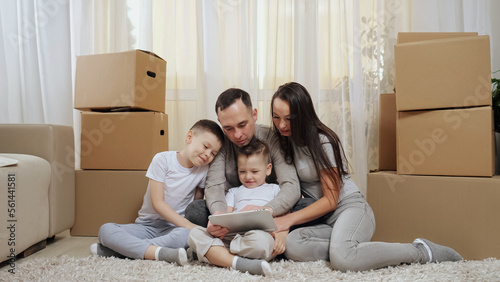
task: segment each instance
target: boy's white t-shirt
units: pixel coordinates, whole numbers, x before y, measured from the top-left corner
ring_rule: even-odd
[[[173,151],[165,151],[155,155],[147,171],[146,176],[151,179],[164,184],[164,201],[181,216],[184,216],[187,205],[193,201],[196,187],[204,188],[208,169],[208,165],[200,167],[185,168],[177,161],[177,152]],[[150,185],[148,184],[147,190],[144,196],[143,204],[139,212],[139,219],[145,221],[163,219],[154,209],[152,205],[150,193]]]
[[[237,212],[247,205],[251,205],[264,206],[270,201],[275,198],[278,193],[280,189],[279,185],[275,184],[264,183],[264,184],[258,187],[252,188],[247,188],[243,185],[230,189],[226,195],[226,200],[227,206],[230,206],[234,208],[233,212]]]

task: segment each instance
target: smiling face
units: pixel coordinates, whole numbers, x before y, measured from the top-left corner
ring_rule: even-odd
[[[229,140],[239,147],[242,147],[248,144],[256,133],[256,128],[255,123],[257,119],[257,109],[252,110],[247,108],[239,98],[238,100],[223,110],[219,110],[217,113],[219,121],[225,133]]]
[[[276,97],[272,102],[272,117],[274,125],[279,131],[282,136],[291,136],[292,132],[291,133],[290,118],[290,105],[288,102]]]
[[[267,158],[265,158],[260,154],[253,155],[249,156],[242,154],[238,155],[238,174],[240,182],[247,188],[255,188],[265,183],[265,179],[267,175],[270,175],[272,167],[271,163],[268,162]]]
[[[187,160],[188,167],[197,166],[197,167],[207,165],[212,162],[222,145],[221,141],[212,133],[205,131],[201,131],[196,133],[190,129],[186,137],[186,141],[187,145],[185,149],[185,156]]]

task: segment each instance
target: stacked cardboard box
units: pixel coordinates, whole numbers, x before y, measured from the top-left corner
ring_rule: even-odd
[[[500,176],[496,175],[492,178],[478,177],[462,177],[440,176],[399,175],[394,171],[382,171],[368,174],[368,182],[367,199],[374,212],[376,221],[376,230],[372,240],[386,242],[410,243],[417,238],[426,238],[437,243],[452,247],[466,259],[485,259],[491,257],[500,258],[500,223],[497,218],[500,213]]]
[[[153,53],[137,50],[124,52],[83,56],[78,57],[75,84],[75,109],[81,110],[81,170],[76,172],[76,215],[75,222],[70,235],[87,236],[96,236],[101,225],[107,222],[130,223],[134,221],[141,206],[148,182],[145,176],[147,168],[156,153],[168,150],[168,120],[165,111],[166,62]]]
[[[491,178],[494,173],[494,138],[491,102],[491,76],[489,36],[479,36],[475,33],[400,33],[395,48],[395,95],[381,95],[380,106],[380,170],[397,170],[369,174],[367,198],[374,211],[378,224],[373,240],[396,242],[407,242],[419,237],[424,237],[455,248],[466,258],[475,259],[495,256],[500,257],[500,249],[490,247],[492,241],[500,235],[500,224],[496,223],[494,212],[477,213],[478,209],[496,209],[490,199],[499,200],[498,191],[492,188],[499,185],[499,178]],[[491,225],[486,228],[479,228],[477,224]]]
[[[397,134],[398,174],[477,176],[492,176],[494,172],[494,140],[492,115],[490,49],[489,36],[471,36],[426,40],[424,34],[420,33],[414,36],[420,41],[411,41],[411,33],[402,37],[408,40],[395,45],[396,90],[397,122]]]

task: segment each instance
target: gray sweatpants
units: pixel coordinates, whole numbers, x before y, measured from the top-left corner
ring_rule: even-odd
[[[205,262],[210,263],[205,256],[211,246],[221,246],[229,249],[232,254],[242,257],[254,259],[262,259],[268,261],[273,258],[272,254],[274,246],[274,239],[270,233],[260,230],[252,230],[248,231],[243,234],[230,235],[223,238],[223,240],[214,237],[207,232],[206,228],[200,227],[195,227],[190,231],[188,242],[189,247],[197,254],[199,260]]]
[[[162,247],[175,248],[186,248],[189,234],[189,229],[175,226],[162,219],[148,222],[137,219],[133,224],[125,224],[107,223],[101,226],[98,236],[100,243],[106,247],[129,258],[138,259],[143,259],[147,248],[151,245]]]
[[[404,263],[425,262],[425,257],[417,248],[411,244],[375,242],[370,242],[375,230],[375,218],[372,210],[361,193],[357,192],[348,196],[341,201],[332,215],[325,220],[325,224],[321,224],[297,229],[293,231],[287,236],[285,254],[287,258],[298,261],[329,260],[334,269],[342,271],[364,271]]]

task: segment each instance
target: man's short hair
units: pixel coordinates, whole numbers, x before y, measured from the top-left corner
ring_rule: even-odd
[[[224,134],[220,126],[215,122],[211,120],[206,119],[202,119],[198,121],[189,129],[196,133],[201,132],[209,132],[215,135],[220,142],[224,144]]]
[[[238,149],[238,155],[243,155],[247,157],[247,158],[254,155],[260,155],[266,160],[270,163],[269,152],[269,148],[267,144],[263,141],[257,138],[253,138],[248,144]]]
[[[221,111],[225,109],[234,103],[239,99],[241,99],[241,100],[246,107],[251,111],[252,109],[252,104],[250,95],[245,91],[241,89],[237,88],[230,88],[220,94],[216,102],[215,107],[215,111],[217,115],[219,110],[220,111]]]

